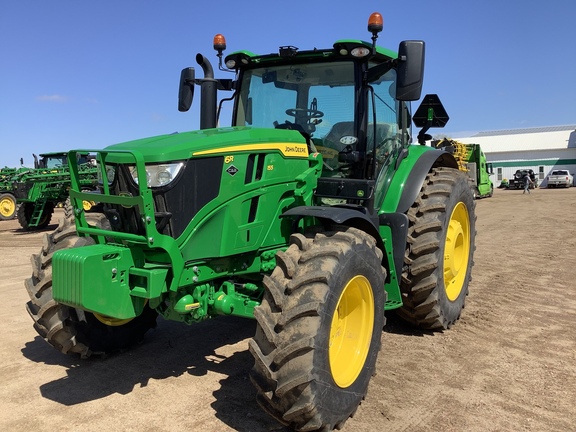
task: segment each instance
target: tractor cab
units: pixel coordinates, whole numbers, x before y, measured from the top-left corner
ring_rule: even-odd
[[[379,47],[375,43],[382,26],[377,16],[371,18],[369,29],[372,34],[372,42],[356,40],[337,40],[331,49],[302,51],[292,46],[281,46],[277,54],[257,55],[247,51],[237,51],[226,56],[222,65],[222,55],[227,43],[222,35],[216,35],[214,42],[220,61],[220,69],[235,72],[236,80],[214,80],[211,66],[201,54],[196,59],[204,70],[205,79],[196,80],[190,67],[181,72],[179,110],[186,111],[191,105],[193,82],[202,86],[201,121],[216,115],[214,95],[217,89],[234,89],[232,126],[289,130],[302,135],[308,145],[309,154],[321,153],[323,162],[322,174],[315,192],[316,197],[360,204],[371,207],[377,179],[400,159],[410,143],[411,129],[410,101],[420,99],[423,73],[424,43],[420,41],[405,41],[400,44],[398,53]],[[218,121],[204,123],[204,127],[215,127]]]
[[[233,125],[292,130],[300,132],[307,141],[310,152],[322,153],[324,164],[323,177],[354,178],[372,178],[373,174],[366,163],[366,154],[376,154],[379,162],[383,163],[392,148],[402,146],[401,133],[402,125],[398,115],[400,102],[394,99],[396,76],[395,70],[391,70],[369,85],[361,80],[371,63],[359,61],[352,57],[336,58],[326,62],[325,57],[334,55],[332,51],[325,53],[301,53],[307,63],[297,63],[298,53],[294,48],[289,58],[279,56],[269,60],[270,65],[243,70],[239,79],[238,94],[234,111]],[[369,97],[373,92],[374,100]]]
[[[35,168],[45,169],[60,168],[64,166],[67,166],[68,154],[67,152],[56,152],[52,153],[48,153],[40,154],[40,159],[35,155],[33,155],[35,163],[34,162]]]
[[[34,160],[34,164],[36,169],[55,169],[69,166],[68,165],[68,152],[52,152],[50,153],[45,153],[41,154],[39,159],[37,155],[33,154]],[[94,166],[94,156],[89,154],[85,152],[77,153],[77,161],[78,165],[90,164]]]

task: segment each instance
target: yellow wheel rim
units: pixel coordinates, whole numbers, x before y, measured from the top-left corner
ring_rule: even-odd
[[[331,373],[336,384],[342,388],[348,387],[356,380],[363,368],[369,351],[374,323],[374,299],[370,282],[363,276],[358,275],[351,279],[344,289],[338,301],[331,324],[329,344],[329,361]]]
[[[463,288],[467,272],[469,259],[470,247],[470,225],[469,214],[466,206],[460,201],[454,209],[452,213],[448,224],[444,252],[444,280],[446,296],[451,301],[455,301],[459,296]]]
[[[4,197],[0,202],[0,213],[5,217],[11,217],[15,212],[16,207],[15,202],[11,199],[7,197]]]
[[[93,314],[97,320],[106,325],[114,327],[124,325],[132,320],[134,318],[124,319],[118,319],[99,314],[95,313],[93,313]]]
[[[85,211],[89,211],[94,206],[95,202],[94,201],[90,201],[84,200],[82,202],[83,208]]]

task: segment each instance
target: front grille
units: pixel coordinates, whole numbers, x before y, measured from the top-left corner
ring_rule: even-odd
[[[192,219],[202,207],[218,196],[219,192],[223,162],[223,157],[214,157],[212,158],[194,159],[187,161],[184,167],[175,180],[168,186],[152,189],[154,202],[154,214],[157,230],[161,233],[176,238],[182,234]],[[118,231],[141,235],[145,234],[144,222],[138,208],[136,207],[127,208],[120,205],[106,204],[104,210],[114,231]],[[138,194],[138,186],[132,178],[127,166],[121,165],[117,167],[115,181],[110,188],[110,192],[115,195],[129,195],[134,196]]]

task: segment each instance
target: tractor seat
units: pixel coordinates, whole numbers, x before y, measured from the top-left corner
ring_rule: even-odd
[[[340,142],[340,138],[347,136],[355,136],[354,129],[354,121],[348,121],[344,122],[335,123],[323,140],[323,146],[339,151],[343,151],[346,145]],[[376,138],[377,146],[381,145],[384,140],[392,136],[393,126],[389,123],[376,123]],[[369,123],[367,133],[368,137],[368,146],[372,143],[374,132],[373,124]]]

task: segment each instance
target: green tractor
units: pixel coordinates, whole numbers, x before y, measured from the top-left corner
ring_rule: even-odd
[[[50,222],[55,207],[60,204],[69,207],[68,194],[71,184],[67,152],[55,152],[40,154],[40,159],[34,154],[35,168],[22,171],[12,179],[14,194],[18,202],[17,217],[21,227],[25,230],[41,229],[46,227]],[[94,191],[97,185],[97,169],[91,162],[90,155],[78,153],[76,161],[77,171],[77,181],[83,191]],[[94,203],[92,200],[84,200],[85,210],[89,210]]]
[[[6,167],[1,169],[0,170],[0,220],[8,220],[12,219],[16,216],[17,204],[16,196],[14,196],[12,178],[18,173],[20,169]]]
[[[459,319],[468,290],[475,246],[475,203],[465,174],[460,171],[452,154],[426,145],[428,127],[442,126],[448,119],[437,97],[428,96],[413,117],[409,102],[420,99],[424,62],[423,41],[401,41],[398,53],[375,46],[382,24],[380,14],[372,14],[368,27],[373,41],[339,40],[330,49],[301,50],[283,45],[277,54],[260,55],[241,50],[222,58],[226,43],[220,34],[214,39],[221,69],[233,71],[235,79],[215,79],[211,63],[200,53],[196,58],[205,75],[199,80],[191,67],[181,71],[179,109],[186,112],[191,107],[194,86],[201,87],[200,130],[154,137],[115,145],[92,151],[98,160],[101,212],[86,213],[81,203],[94,195],[82,192],[75,155],[88,150],[70,151],[74,226],[67,218],[46,240],[42,251],[33,257],[33,275],[25,283],[31,299],[26,306],[40,335],[61,352],[85,357],[119,351],[141,340],[159,316],[191,325],[223,314],[257,319],[256,334],[248,343],[255,362],[250,374],[260,405],[280,422],[296,430],[339,430],[364,398],[375,367],[387,311],[393,310],[405,321],[424,330],[445,330]],[[217,91],[232,91],[233,111],[231,127],[218,127]],[[416,146],[411,144],[411,122],[422,128]]]
[[[16,217],[18,207],[16,198],[14,194],[14,178],[18,176],[23,172],[27,171],[30,169],[23,166],[24,162],[22,158],[20,160],[20,167],[18,168],[5,167],[0,169],[0,220],[9,220]]]

